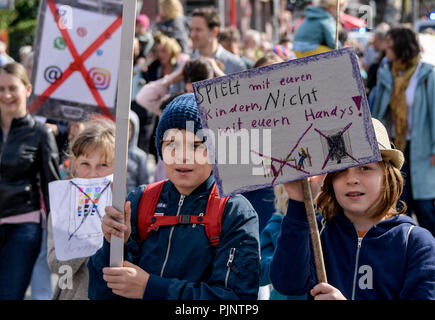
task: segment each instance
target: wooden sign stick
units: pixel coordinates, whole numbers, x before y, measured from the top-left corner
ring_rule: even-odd
[[[133,42],[135,30],[136,12],[136,0],[123,0],[122,24],[120,62],[119,67],[116,112],[115,152],[112,206],[119,211],[124,213],[124,206],[126,195],[126,181],[127,161],[128,143],[129,117],[131,98],[131,90],[133,63]],[[121,267],[123,264],[124,239],[112,235],[110,247],[110,267]]]
[[[303,183],[304,202],[306,210],[307,218],[309,225],[311,241],[312,241],[313,252],[318,282],[323,282],[327,283],[326,269],[325,268],[322,248],[320,240],[320,235],[318,230],[311,191],[310,184],[308,179],[303,179],[302,183]],[[338,49],[339,22],[340,20],[340,0],[336,0],[336,30],[335,49]]]
[[[335,45],[335,49],[338,49],[339,37],[339,30],[340,12],[340,0],[337,0],[336,5],[336,34]]]
[[[304,197],[304,202],[306,210],[307,218],[309,225],[310,235],[313,249],[314,259],[318,281],[327,283],[326,271],[324,264],[323,255],[319,232],[316,219],[313,202],[311,189],[309,180],[307,178],[302,180]]]

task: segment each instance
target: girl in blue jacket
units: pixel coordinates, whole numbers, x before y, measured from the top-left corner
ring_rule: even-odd
[[[351,168],[327,174],[316,199],[317,207],[321,214],[317,219],[323,252],[328,283],[318,283],[311,246],[310,235],[303,200],[302,182],[298,181],[285,184],[289,199],[288,211],[283,220],[276,250],[271,263],[270,278],[275,289],[284,295],[298,295],[309,292],[317,300],[336,299],[435,299],[435,239],[426,229],[416,226],[412,219],[405,215],[406,205],[400,206],[401,210],[397,211],[397,202],[403,189],[403,179],[400,172],[404,159],[402,151],[391,149],[386,128],[377,120],[373,119],[376,136],[382,157],[382,161]],[[322,179],[316,178],[311,180],[313,195],[317,194]]]
[[[299,58],[332,50],[335,48],[336,34],[336,18],[337,0],[320,0],[318,6],[308,6],[304,13],[305,19],[297,29],[294,36],[293,50],[297,58]],[[340,14],[344,12],[347,2],[346,0],[340,0]]]
[[[143,208],[140,201],[145,186],[141,186],[128,195],[125,210],[125,225],[117,222],[123,215],[112,207],[106,207],[106,214],[103,219],[102,228],[105,238],[103,246],[89,261],[89,290],[88,294],[90,299],[113,299],[122,297],[140,299],[176,300],[219,299],[231,300],[240,299],[256,299],[259,288],[259,233],[258,216],[248,200],[241,195],[231,196],[226,203],[221,219],[220,242],[216,248],[211,245],[203,224],[188,222],[201,217],[208,218],[207,207],[208,199],[214,183],[211,166],[206,145],[198,132],[202,128],[194,94],[188,93],[175,98],[163,111],[156,133],[156,148],[163,161],[166,174],[169,179],[164,185],[155,208],[153,219],[162,216],[166,218],[177,216],[182,223],[169,226],[163,225],[147,234],[146,240],[142,240],[138,218],[139,208]],[[124,254],[125,259],[123,267],[109,267],[110,247],[109,243],[112,234],[125,239]]]

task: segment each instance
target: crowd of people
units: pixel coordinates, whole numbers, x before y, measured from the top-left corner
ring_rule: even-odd
[[[284,33],[278,43],[273,43],[257,30],[248,30],[242,34],[236,27],[223,27],[216,8],[197,8],[187,19],[180,0],[159,0],[159,17],[153,22],[143,13],[136,18],[127,173],[127,193],[124,214],[109,205],[101,222],[103,245],[94,255],[60,262],[55,253],[48,186],[51,181],[76,178],[87,179],[109,176],[114,172],[115,123],[96,114],[84,123],[34,117],[27,111],[27,101],[33,89],[29,80],[33,56],[30,46],[22,47],[19,62],[7,55],[5,45],[0,42],[0,245],[0,299],[21,300],[31,285],[32,299],[76,300],[133,298],[138,299],[251,299],[435,299],[435,68],[421,60],[418,38],[410,26],[381,24],[374,30],[373,39],[366,45],[349,38],[344,28],[336,22],[336,0],[322,0],[306,9],[304,20],[292,34]],[[196,154],[208,157],[204,136],[196,134],[202,127],[191,83],[323,52],[352,45],[358,56],[382,161],[310,178],[329,283],[318,283],[300,181],[287,183],[223,198],[218,198],[211,164],[198,161]],[[109,267],[111,235],[124,238],[124,263],[122,267]],[[73,270],[72,287],[52,289],[51,274],[61,275],[60,267],[67,265]],[[346,9],[346,0],[340,2],[341,13]],[[185,125],[187,120],[194,123],[193,129]],[[177,162],[165,161],[169,156]]]

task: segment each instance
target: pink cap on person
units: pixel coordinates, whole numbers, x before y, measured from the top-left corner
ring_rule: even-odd
[[[141,24],[144,28],[148,29],[150,21],[149,20],[148,16],[144,14],[140,14],[136,19],[136,23],[137,23]]]

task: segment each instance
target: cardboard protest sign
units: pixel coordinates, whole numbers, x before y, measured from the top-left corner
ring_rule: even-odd
[[[361,78],[356,54],[353,48],[346,48],[254,69],[218,78],[197,82],[193,85],[210,157],[220,196],[229,195],[330,172],[381,160],[380,154],[376,141],[364,88]]]
[[[103,245],[103,234],[101,228],[102,219],[105,213],[105,207],[112,204],[112,193],[110,185],[113,179],[112,175],[106,177],[87,179],[76,178],[69,180],[60,180],[49,183],[50,211],[52,222],[53,237],[55,246],[55,251],[57,259],[61,261],[91,256]]]
[[[122,16],[122,4],[118,1],[42,0],[39,9],[37,32],[35,39],[35,53],[31,79],[33,86],[33,92],[30,100],[29,109],[30,113],[53,119],[60,119],[77,121],[86,120],[91,114],[100,113],[112,118],[115,110],[120,52]]]

